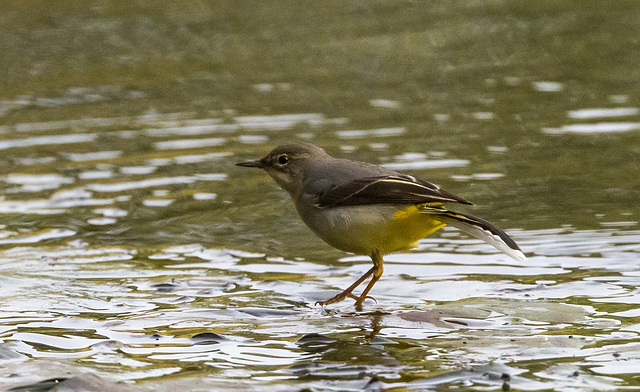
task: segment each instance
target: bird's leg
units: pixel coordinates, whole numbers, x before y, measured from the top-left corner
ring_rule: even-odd
[[[383,265],[383,259],[382,254],[378,251],[374,251],[371,256],[372,260],[374,264],[373,271],[373,276],[371,280],[363,291],[359,297],[353,297],[356,301],[355,307],[359,312],[362,308],[362,303],[368,298],[375,300],[373,297],[368,297],[367,294],[372,288],[382,275],[384,270]]]
[[[348,297],[353,298],[360,298],[353,295],[352,292],[357,287],[372,274],[376,271],[376,267],[375,265],[363,275],[350,286],[342,292],[326,301],[322,301],[316,302],[316,305],[320,305],[323,306],[341,301]]]

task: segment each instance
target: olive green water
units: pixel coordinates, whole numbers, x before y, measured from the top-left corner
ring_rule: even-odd
[[[640,5],[635,1],[489,1],[171,2],[94,1],[2,2],[0,15],[0,389],[34,390],[83,390],[78,379],[93,385],[93,390],[187,391],[504,390],[606,391],[640,389],[640,61]],[[303,226],[286,195],[262,172],[233,166],[234,162],[259,157],[276,145],[293,140],[310,140],[336,156],[378,163],[433,181],[477,204],[464,210],[502,226],[520,244],[529,260],[519,263],[456,231],[446,229],[426,239],[414,251],[386,256],[385,274],[360,313],[349,300],[323,309],[313,305],[345,288],[371,266],[369,260],[330,249]]]

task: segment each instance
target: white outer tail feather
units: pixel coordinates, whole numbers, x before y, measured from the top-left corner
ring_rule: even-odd
[[[488,244],[492,245],[492,246],[516,260],[526,260],[526,256],[519,250],[513,249],[506,244],[499,236],[478,226],[444,215],[441,215],[436,218],[449,225],[458,229],[463,232],[483,241]]]

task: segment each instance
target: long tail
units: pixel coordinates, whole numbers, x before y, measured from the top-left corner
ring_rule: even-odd
[[[514,240],[508,236],[505,232],[482,219],[466,214],[450,211],[443,209],[434,209],[428,208],[424,212],[436,215],[435,218],[491,245],[504,253],[517,260],[526,260],[525,256]]]

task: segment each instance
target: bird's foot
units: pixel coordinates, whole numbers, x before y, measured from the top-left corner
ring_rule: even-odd
[[[371,299],[377,303],[377,301],[374,297],[370,296],[358,296],[354,295],[351,291],[344,291],[326,301],[318,301],[315,305],[323,306],[335,303],[342,301],[348,297],[356,301],[356,308],[360,309],[363,302],[367,299]]]
[[[361,304],[362,303],[367,299],[371,299],[372,300],[377,304],[377,300],[374,297],[366,295],[367,296],[356,296],[352,294],[348,296],[355,300],[357,305]]]
[[[339,302],[345,299],[349,296],[353,296],[350,291],[343,291],[337,295],[325,301],[317,301],[315,305],[325,306],[331,304]]]
[[[370,299],[374,301],[377,305],[377,301],[374,297],[366,295],[364,296],[356,296],[352,294],[349,296],[356,301],[354,305],[356,309],[356,311],[362,311],[363,309],[362,305],[363,303],[366,299]]]

